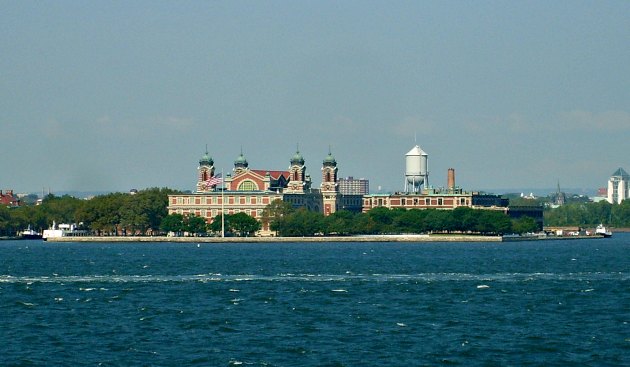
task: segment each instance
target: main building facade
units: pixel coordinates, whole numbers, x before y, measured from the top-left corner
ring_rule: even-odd
[[[262,217],[264,208],[275,200],[281,200],[289,203],[296,208],[303,208],[329,215],[341,209],[360,212],[362,208],[362,196],[342,194],[339,190],[337,161],[330,152],[323,160],[321,169],[322,181],[319,188],[313,188],[311,178],[306,169],[305,160],[298,150],[291,158],[288,170],[275,170],[251,169],[245,156],[241,153],[234,162],[234,167],[231,173],[223,177],[215,172],[214,161],[207,151],[199,161],[196,189],[195,193],[169,195],[168,213],[172,214],[193,215],[205,218],[210,223],[216,216],[223,213],[228,214],[244,213],[260,220]],[[263,225],[262,236],[271,234],[270,230]]]

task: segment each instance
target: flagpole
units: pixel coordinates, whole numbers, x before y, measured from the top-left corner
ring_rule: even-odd
[[[223,179],[223,169],[221,174],[222,180],[222,185],[221,196],[222,200],[221,213],[221,237],[224,238],[225,236],[225,209],[224,200],[225,202],[224,193],[225,189],[225,185]]]

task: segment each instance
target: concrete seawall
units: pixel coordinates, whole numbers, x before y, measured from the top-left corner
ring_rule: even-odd
[[[280,242],[284,243],[301,242],[501,242],[503,237],[495,236],[476,236],[454,235],[376,235],[372,236],[358,236],[338,237],[334,236],[294,237],[186,237],[150,236],[108,236],[104,237],[94,236],[61,237],[48,239],[48,242],[167,242],[190,243],[276,243]]]

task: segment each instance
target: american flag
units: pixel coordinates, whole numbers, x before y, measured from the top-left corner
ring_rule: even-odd
[[[207,185],[210,186],[214,186],[219,184],[223,182],[223,180],[220,173],[217,175],[209,178],[206,182]]]

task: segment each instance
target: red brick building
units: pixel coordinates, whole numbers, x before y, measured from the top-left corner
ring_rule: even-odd
[[[13,194],[13,190],[3,190],[5,191],[0,190],[0,205],[6,206],[9,207],[16,207],[20,205],[20,202],[18,198]]]
[[[328,215],[342,208],[348,210],[360,211],[362,202],[357,195],[342,196],[337,183],[337,162],[330,152],[322,162],[322,182],[319,189],[311,189],[311,177],[306,172],[305,160],[298,150],[291,158],[288,170],[251,169],[247,160],[242,153],[235,159],[233,171],[223,177],[215,171],[213,159],[206,152],[199,161],[196,193],[169,195],[168,214],[194,215],[203,217],[209,222],[221,213],[232,214],[243,212],[257,219],[261,219],[263,210],[268,204],[279,199],[290,203],[295,207],[321,212]],[[260,234],[265,235],[271,234],[268,228],[263,228]]]

